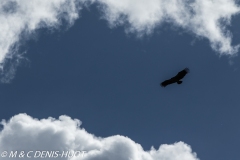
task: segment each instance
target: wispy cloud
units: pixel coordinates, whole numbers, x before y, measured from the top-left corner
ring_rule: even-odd
[[[113,0],[98,0],[97,3],[99,3],[104,14],[104,18],[108,21],[111,27],[115,27],[121,25],[127,26],[126,29],[127,32],[132,32],[136,33],[140,35],[153,33],[154,29],[160,27],[162,23],[168,23],[172,25],[177,26],[190,32],[196,35],[196,36],[205,38],[209,40],[212,48],[216,51],[223,55],[231,55],[235,54],[238,50],[239,46],[232,46],[231,42],[232,40],[232,36],[229,30],[227,30],[227,26],[230,25],[231,20],[231,16],[239,14],[240,8],[236,3],[235,0],[166,0],[123,0],[119,1]]]
[[[112,136],[104,138],[95,136],[89,133],[84,129],[80,127],[82,121],[65,116],[60,116],[59,119],[50,118],[44,119],[36,119],[24,114],[18,114],[10,119],[9,121],[2,120],[3,129],[0,132],[0,154],[4,151],[8,151],[8,156],[4,158],[0,157],[0,159],[13,159],[8,157],[11,151],[25,151],[25,158],[27,158],[26,152],[33,151],[28,155],[33,156],[36,151],[82,151],[86,151],[85,156],[80,158],[84,160],[118,160],[159,160],[163,159],[168,160],[198,160],[196,153],[192,152],[191,147],[183,142],[179,142],[172,144],[163,144],[157,149],[152,148],[148,151],[144,151],[141,145],[127,137],[119,135]],[[48,157],[47,157],[43,159],[53,159]],[[60,158],[64,160],[68,158]],[[73,157],[72,159],[77,158]]]
[[[32,1],[26,0],[0,0],[0,23],[1,21],[0,30],[0,64],[2,69],[2,73],[5,74],[4,64],[11,59],[15,58],[17,59],[14,63],[19,60],[18,52],[16,52],[21,41],[25,41],[23,37],[28,37],[38,29],[41,28],[57,28],[61,24],[62,20],[67,21],[68,25],[72,25],[74,21],[78,18],[79,14],[80,7],[84,0],[36,0]],[[13,76],[15,69],[12,67],[10,76],[4,76],[5,82],[9,81]],[[10,64],[10,66],[14,66],[17,64]]]
[[[193,35],[207,39],[208,39],[212,48],[221,55],[235,55],[238,51],[239,45],[233,46],[232,43],[232,34],[227,28],[231,23],[232,16],[239,14],[240,9],[235,0],[36,0],[32,1],[26,0],[0,0],[0,7],[0,76],[3,75],[2,82],[8,82],[14,75],[15,69],[19,62],[19,57],[18,47],[25,38],[30,36],[40,28],[58,28],[64,20],[70,27],[79,16],[79,12],[85,4],[93,4],[97,5],[102,14],[100,16],[107,20],[112,28],[119,26],[125,26],[127,34],[128,32],[135,33],[139,36],[147,35],[155,32],[154,30],[159,29],[163,23],[167,23],[171,25],[177,26],[189,32]],[[11,68],[8,73],[7,68]],[[10,60],[15,59],[13,62]]]

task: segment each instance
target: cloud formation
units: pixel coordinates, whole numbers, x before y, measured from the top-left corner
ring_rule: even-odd
[[[21,34],[30,34],[36,30],[40,28],[49,27],[53,27],[54,28],[58,26],[63,18],[71,25],[78,17],[78,13],[77,2],[76,0],[35,0],[30,2],[27,0],[1,0],[0,5],[0,19],[1,23],[0,28],[0,62],[2,62],[6,56],[6,54],[10,52],[13,46],[14,45],[21,40]]]
[[[78,18],[79,11],[84,0],[36,0],[32,1],[26,0],[0,0],[0,23],[1,21],[0,30],[0,63],[2,70],[4,73],[6,67],[3,65],[10,60],[15,58],[14,63],[17,63],[21,58],[19,59],[18,47],[22,40],[24,42],[24,37],[28,37],[38,29],[43,28],[57,28],[61,23],[63,21],[67,22],[68,25],[72,25],[74,21]],[[11,74],[7,77],[5,74],[4,81],[7,81],[13,77],[15,64],[10,64],[10,69]]]
[[[209,40],[212,49],[219,53],[221,55],[235,55],[238,51],[239,45],[233,46],[232,43],[232,34],[227,28],[231,23],[231,18],[235,15],[239,14],[240,9],[235,0],[36,0],[32,1],[26,0],[0,0],[0,19],[1,23],[0,28],[0,74],[1,78],[0,81],[7,82],[14,77],[15,69],[20,63],[19,61],[23,58],[17,49],[25,39],[41,28],[58,28],[64,20],[70,27],[79,16],[80,11],[86,4],[90,5],[93,4],[97,5],[102,15],[99,15],[108,21],[111,27],[124,26],[127,33],[135,33],[139,36],[147,35],[152,33],[161,27],[161,24],[165,23],[179,27],[189,32],[193,35]]]
[[[80,127],[81,121],[69,117],[64,115],[59,117],[59,119],[50,118],[44,119],[36,119],[24,114],[17,114],[8,121],[3,120],[1,123],[3,127],[2,131],[0,131],[0,154],[4,151],[9,151],[26,151],[24,152],[33,151],[28,155],[32,156],[37,151],[87,151],[83,157],[73,157],[69,160],[79,159],[86,160],[159,160],[198,160],[196,153],[192,153],[191,147],[183,142],[179,142],[172,144],[162,144],[158,149],[152,148],[148,151],[144,151],[141,145],[127,137],[119,135],[112,136],[104,138],[95,136],[89,133],[84,129]],[[0,155],[0,159],[13,159],[8,157],[2,158]],[[43,159],[54,159],[52,158],[46,157]],[[62,159],[67,159],[64,155]],[[30,159],[25,156],[25,159]],[[24,159],[23,157],[18,159]]]
[[[231,42],[232,38],[230,31],[228,31],[226,27],[230,24],[232,16],[239,14],[240,8],[236,3],[235,0],[166,0],[123,0],[119,1],[113,0],[98,0],[97,2],[102,6],[100,7],[104,14],[104,18],[108,21],[111,27],[122,25],[127,26],[126,31],[140,34],[140,35],[152,33],[155,28],[159,27],[162,23],[166,22],[179,27],[188,31],[189,31],[199,37],[207,38],[210,42],[212,48],[221,54],[231,55],[235,54],[238,50],[238,46],[232,46]]]

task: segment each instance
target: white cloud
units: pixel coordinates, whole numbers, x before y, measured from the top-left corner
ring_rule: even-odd
[[[104,138],[95,136],[89,133],[84,129],[80,127],[81,123],[79,120],[75,119],[74,120],[67,116],[60,116],[59,119],[50,118],[44,119],[35,119],[25,114],[17,114],[8,121],[3,120],[2,123],[4,127],[0,133],[0,154],[4,151],[25,151],[25,155],[29,151],[34,151],[29,155],[34,157],[35,151],[82,151],[87,151],[84,157],[76,157],[70,158],[71,160],[75,159],[90,160],[157,160],[198,160],[195,153],[193,153],[190,146],[182,142],[171,144],[163,144],[157,149],[152,148],[148,151],[144,151],[141,145],[124,136],[118,135],[108,137]],[[0,155],[0,159],[12,159],[7,157],[3,158]],[[64,160],[68,158],[60,158]],[[30,159],[25,156],[25,159]],[[18,159],[24,159],[23,157]]]
[[[25,0],[0,0],[0,23],[1,21],[0,30],[0,63],[2,70],[3,74],[5,74],[4,65],[8,60],[14,58],[18,60],[19,56],[18,50],[16,53],[15,51],[18,47],[21,41],[25,41],[24,40],[23,36],[28,37],[38,29],[41,28],[57,28],[61,24],[62,20],[66,21],[70,25],[72,25],[74,21],[78,18],[81,3],[85,2],[85,0]],[[11,67],[11,72],[10,76],[5,76],[3,81],[7,81],[13,77],[14,71],[14,67]],[[10,64],[10,66],[16,66],[11,64]]]
[[[226,27],[230,24],[232,16],[239,14],[240,8],[236,3],[235,0],[123,0],[119,1],[115,0],[98,0],[97,2],[101,5],[101,9],[104,14],[103,18],[107,19],[111,27],[122,25],[127,26],[126,29],[127,32],[136,32],[140,35],[152,33],[154,29],[160,26],[163,22],[167,22],[176,26],[178,26],[193,33],[197,36],[207,38],[210,42],[213,49],[223,55],[231,55],[235,54],[238,50],[238,46],[232,46],[231,42],[232,40],[231,34]]]
[[[41,28],[58,28],[62,21],[63,20],[67,22],[70,27],[79,16],[79,12],[85,4],[97,4],[101,11],[102,15],[109,23],[111,27],[115,27],[121,25],[125,26],[127,32],[136,33],[141,36],[147,34],[153,33],[155,29],[159,29],[163,23],[168,23],[171,25],[177,26],[185,30],[198,37],[202,37],[208,39],[212,48],[221,55],[233,55],[238,52],[239,45],[233,46],[231,33],[227,28],[231,23],[232,16],[239,14],[240,9],[235,0],[0,0],[0,7],[0,81],[7,82],[14,77],[15,69],[23,58],[17,49],[25,39]]]

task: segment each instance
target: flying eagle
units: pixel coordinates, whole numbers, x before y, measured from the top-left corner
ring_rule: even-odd
[[[190,71],[188,70],[190,69],[186,68],[185,69],[179,72],[178,73],[178,74],[170,79],[163,81],[160,85],[163,87],[165,87],[170,84],[174,83],[181,84],[182,83],[181,79],[185,77],[184,76]]]

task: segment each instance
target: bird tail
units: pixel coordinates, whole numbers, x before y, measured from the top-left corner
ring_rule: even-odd
[[[177,84],[181,84],[183,82],[181,81],[177,81]]]

